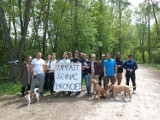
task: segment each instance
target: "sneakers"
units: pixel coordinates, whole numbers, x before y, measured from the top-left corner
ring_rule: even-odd
[[[92,93],[87,93],[88,96],[92,96]]]
[[[133,94],[136,94],[136,90],[133,90]]]

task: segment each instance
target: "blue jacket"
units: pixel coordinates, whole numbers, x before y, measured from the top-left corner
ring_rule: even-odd
[[[123,66],[125,70],[126,69],[126,75],[135,75],[135,71],[138,67],[136,61],[134,60],[129,60],[125,61],[125,62]],[[127,70],[128,69],[132,69],[133,71],[131,73],[128,71]]]

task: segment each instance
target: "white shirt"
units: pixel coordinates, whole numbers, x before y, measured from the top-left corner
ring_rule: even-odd
[[[94,62],[96,61],[91,61],[91,73],[94,73],[95,72],[94,67]]]
[[[40,58],[39,60],[36,58],[34,58],[31,63],[32,64],[34,65],[34,72],[37,74],[43,74],[44,73],[43,66],[45,65],[45,61],[44,60]]]
[[[55,67],[57,62],[57,60],[52,60],[47,62],[49,63],[47,65],[50,70],[49,72],[54,72],[55,71]]]

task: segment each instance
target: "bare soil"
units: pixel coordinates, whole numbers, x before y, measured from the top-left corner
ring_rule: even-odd
[[[113,101],[110,99],[101,99],[100,101],[91,99],[91,97],[86,95],[85,89],[78,97],[74,98],[67,96],[58,97],[50,96],[46,96],[40,100],[40,103],[33,103],[28,107],[24,99],[17,96],[4,96],[0,98],[0,120],[57,120],[118,120],[156,120],[160,120],[160,71],[154,69],[143,65],[139,65],[139,69],[136,71],[137,77],[136,79],[137,83],[137,94],[132,94],[132,101],[128,103],[128,97],[125,102],[122,98],[123,94],[119,95],[117,101]],[[125,84],[125,78],[123,74],[123,79],[122,84]],[[132,86],[131,81],[129,86]]]

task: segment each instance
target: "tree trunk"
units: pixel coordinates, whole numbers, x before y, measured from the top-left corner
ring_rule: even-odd
[[[42,19],[40,18],[42,18],[42,14],[44,10],[45,4],[44,5],[44,0],[38,2],[41,2],[38,4],[41,4],[41,8],[40,11],[41,11],[37,17],[35,16],[33,16],[33,22],[34,34],[34,38],[35,42],[34,43],[36,43],[37,42],[38,34],[39,27],[41,23]],[[34,8],[33,7],[32,12],[34,12]],[[39,46],[38,44],[39,48],[41,48],[40,44]],[[32,3],[34,4],[34,2]],[[33,6],[34,6],[35,5],[33,5]],[[34,44],[34,45],[35,45],[36,44]]]
[[[151,51],[150,38],[150,0],[148,0],[148,63],[151,63]]]
[[[13,24],[14,31],[15,37],[15,43],[16,47],[18,43],[17,40],[17,32],[16,25],[15,12],[14,6],[13,3],[11,7],[12,7],[11,13],[13,21],[12,20]]]
[[[15,51],[13,47],[12,41],[10,36],[9,31],[6,20],[4,11],[2,7],[0,5],[0,26],[2,30],[3,34],[3,38],[7,52],[10,57],[10,60],[8,61],[12,61],[11,68],[12,68],[11,71],[12,74],[11,75],[12,81],[16,81],[18,73],[17,64],[15,62],[17,59]],[[1,3],[3,1],[1,0],[0,0]]]
[[[75,37],[74,48],[78,48],[78,33],[79,35],[78,28],[78,5],[79,1],[77,0],[75,0],[75,9],[74,13],[75,11],[74,16],[74,35]]]
[[[44,23],[44,27],[43,40],[43,59],[45,59],[46,53],[46,36],[48,29],[48,20],[50,7],[50,1],[49,2],[48,0],[47,11],[43,13],[46,14],[46,19],[43,20],[45,20]],[[45,16],[45,15],[44,14],[44,16]]]
[[[118,40],[119,42],[118,47],[118,51],[121,52],[121,41],[122,43],[121,34],[121,23],[122,15],[121,2],[123,1],[119,0],[118,6],[119,8],[119,13],[118,26]]]
[[[22,7],[22,0],[20,0],[18,1],[19,9],[19,17],[21,28],[21,37],[22,35],[23,23],[22,10],[21,5]]]
[[[24,24],[22,26],[23,28],[21,30],[21,35],[22,33],[21,39],[19,45],[18,54],[18,58],[20,62],[19,61],[20,65],[22,61],[22,56],[25,43],[26,39],[27,32],[28,26],[30,20],[30,16],[31,2],[33,0],[27,0],[26,3],[26,9],[24,17]]]
[[[151,0],[152,3],[153,13],[156,25],[157,38],[157,39],[160,43],[160,33],[158,23],[157,16],[156,18],[156,13],[153,0]]]

